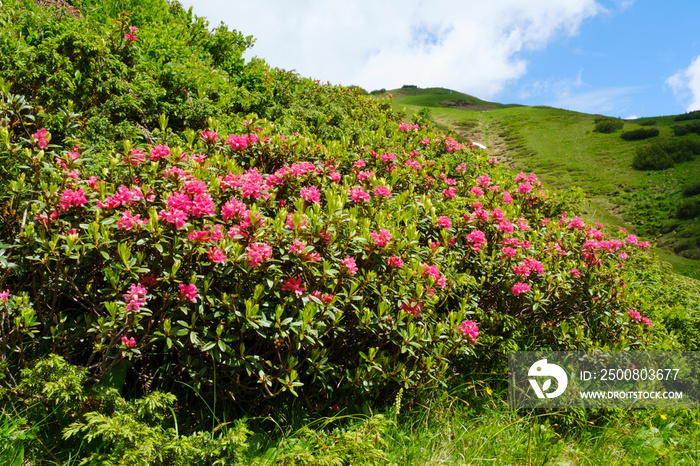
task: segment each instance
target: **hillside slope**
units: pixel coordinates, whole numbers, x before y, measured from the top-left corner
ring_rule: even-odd
[[[631,167],[635,154],[641,147],[681,140],[700,141],[698,134],[674,136],[673,126],[690,124],[694,120],[676,122],[672,116],[622,121],[623,129],[607,134],[595,132],[595,121],[602,116],[581,113],[548,107],[529,107],[490,103],[468,96],[462,99],[472,99],[474,110],[450,106],[449,90],[439,89],[413,90],[401,89],[392,92],[394,109],[426,113],[425,106],[435,122],[449,127],[465,138],[486,143],[491,152],[497,155],[514,169],[537,173],[546,185],[561,190],[581,187],[586,195],[582,207],[588,220],[629,229],[657,243],[660,257],[672,263],[677,272],[700,279],[700,218],[682,219],[676,217],[679,205],[698,195],[684,196],[683,191],[700,180],[700,159],[679,163],[669,169],[654,171],[639,171]],[[657,128],[660,134],[656,137],[637,141],[622,140],[621,133],[641,128]]]

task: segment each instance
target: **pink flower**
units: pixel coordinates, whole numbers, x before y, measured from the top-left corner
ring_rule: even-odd
[[[197,302],[197,288],[195,284],[190,283],[189,285],[179,284],[179,288],[181,296],[188,300],[192,302]]]
[[[442,194],[447,198],[454,199],[456,194],[456,192],[455,188],[451,187],[450,188],[442,190]]]
[[[233,134],[228,137],[227,143],[231,148],[233,150],[237,151],[246,149],[248,146],[248,136],[244,135],[233,135]]]
[[[475,344],[479,335],[478,327],[476,323],[470,320],[471,321],[463,321],[456,329],[461,332],[468,339],[470,344]]]
[[[6,302],[8,301],[10,292],[8,288],[6,291],[0,292],[0,302]]]
[[[647,327],[651,328],[652,327],[652,323],[650,319],[647,317],[642,317],[641,319],[642,323],[644,323]]]
[[[309,187],[305,187],[301,189],[300,194],[303,199],[308,202],[311,202],[316,204],[320,203],[320,192],[316,186],[311,186]]]
[[[502,250],[502,254],[505,256],[510,257],[512,258],[516,256],[517,252],[517,250],[511,247],[504,247]]]
[[[340,262],[347,268],[348,272],[353,277],[358,270],[358,269],[356,265],[355,259],[349,256],[345,256],[347,257]]]
[[[366,162],[364,160],[360,159],[360,160],[355,161],[353,165],[356,168],[362,168],[366,166]]]
[[[570,273],[573,277],[578,278],[580,278],[581,274],[576,268],[572,268],[570,271]]]
[[[341,179],[341,176],[339,172],[335,171],[334,171],[329,174],[329,175],[331,179],[334,183],[339,183]]]
[[[369,194],[361,187],[357,188],[353,188],[347,191],[350,196],[352,201],[356,203],[361,202],[367,202],[370,198]]]
[[[220,248],[216,247],[210,247],[208,252],[208,256],[211,261],[215,263],[221,263],[225,261],[226,260],[226,256],[224,252]]]
[[[145,305],[146,300],[145,297],[147,293],[146,289],[143,285],[139,284],[132,284],[128,293],[125,293],[123,296],[127,302],[126,309],[126,313],[132,310],[135,312],[139,312],[141,306]]]
[[[507,191],[506,190],[503,194],[502,201],[504,204],[512,204],[513,201],[512,198],[511,194]]]
[[[474,194],[476,198],[483,196],[484,192],[483,191],[480,187],[472,187],[470,191],[473,195]]]
[[[294,221],[294,214],[288,214],[286,221],[286,225],[289,229],[293,230],[297,229],[304,230],[307,228],[307,221],[305,216],[301,214],[301,218],[296,224]]]
[[[305,290],[305,287],[301,284],[303,279],[299,278],[290,277],[282,283],[282,291],[293,291],[296,295],[301,296]]]
[[[389,188],[385,186],[377,186],[374,191],[374,195],[378,197],[384,197],[391,198],[391,192]]]
[[[484,233],[479,230],[473,230],[470,234],[466,236],[466,239],[473,249],[479,252],[483,246],[483,245],[487,243],[487,240]]]
[[[269,260],[272,256],[272,247],[265,243],[253,243],[247,247],[246,251],[248,256],[248,265],[253,268],[257,268],[261,264]]]
[[[44,150],[48,148],[48,138],[47,140],[48,133],[46,129],[42,128],[37,131],[36,133],[32,134],[32,138],[34,139],[36,143],[39,148]]]
[[[404,311],[411,314],[416,318],[420,317],[421,310],[423,307],[422,303],[417,302],[415,298],[412,298],[409,303],[402,303],[401,308]]]
[[[158,161],[165,157],[170,157],[170,150],[168,146],[164,145],[157,145],[149,151],[150,156],[150,160],[154,161]]]
[[[517,282],[512,288],[512,292],[514,296],[519,296],[519,295],[527,292],[531,289],[529,285],[525,283],[519,282]]]
[[[448,229],[452,227],[452,223],[450,218],[446,216],[440,216],[437,221],[437,225],[443,228]]]
[[[373,171],[361,171],[357,176],[357,181],[362,182],[369,179],[373,176],[375,176],[375,172]]]
[[[628,316],[633,320],[636,322],[640,322],[642,318],[641,314],[637,311],[633,309],[629,309],[631,310],[628,310]]]
[[[634,235],[630,235],[625,238],[625,240],[626,242],[631,245],[637,245],[638,243],[638,238]]]
[[[159,212],[159,219],[165,219],[169,223],[174,223],[178,230],[184,227],[185,223],[189,216],[185,211],[174,208],[171,207],[168,211],[163,211]]]
[[[127,210],[122,213],[122,215],[118,223],[118,229],[122,229],[131,230],[135,226],[148,224],[148,219],[140,220],[140,215],[133,216],[129,210]]]
[[[569,223],[568,228],[573,229],[577,229],[582,230],[586,227],[582,219],[577,216]]]
[[[375,244],[378,248],[382,248],[390,244],[392,237],[391,233],[386,229],[381,229],[379,232],[375,231],[370,234]]]
[[[299,239],[294,239],[293,243],[291,244],[289,248],[289,252],[295,255],[299,255],[303,253],[305,249],[306,245],[305,242]]]
[[[237,219],[246,215],[247,215],[248,211],[246,204],[234,198],[225,203],[221,211],[223,221],[227,221],[231,218]]]
[[[214,131],[200,131],[200,136],[205,140],[211,143],[215,143],[217,141],[218,137],[217,133]]]
[[[390,266],[398,268],[402,268],[404,264],[401,258],[397,256],[392,256],[388,258],[387,259],[387,264]]]
[[[64,211],[69,209],[70,207],[83,205],[88,202],[85,195],[85,191],[81,188],[75,191],[67,187],[62,193],[59,202],[59,210]]]
[[[327,305],[331,303],[334,299],[334,295],[330,294],[321,294],[321,292],[317,290],[317,291],[312,292],[311,295],[320,300],[323,304]]]
[[[127,348],[131,348],[135,346],[136,342],[134,337],[129,338],[126,336],[122,336],[121,341],[123,345]]]

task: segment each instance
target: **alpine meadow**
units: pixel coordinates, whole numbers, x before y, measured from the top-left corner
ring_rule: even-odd
[[[388,92],[326,84],[243,56],[255,38],[210,22],[172,0],[2,1],[0,14],[0,460],[7,465],[138,465],[611,464],[698,464],[699,410],[511,409],[506,395],[509,351],[696,351],[700,345],[700,137],[694,113],[629,121],[550,108],[496,104],[444,89],[403,88]]]

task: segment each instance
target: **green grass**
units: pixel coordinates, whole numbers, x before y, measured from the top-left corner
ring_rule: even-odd
[[[657,244],[661,248],[660,256],[671,263],[677,272],[700,280],[700,218],[685,220],[674,218],[677,207],[683,199],[682,189],[700,180],[700,157],[662,171],[638,171],[630,168],[637,148],[659,141],[678,139],[693,139],[700,142],[700,135],[694,134],[678,137],[673,136],[673,126],[686,123],[675,122],[673,116],[667,116],[624,121],[623,130],[608,134],[594,132],[595,120],[599,116],[548,107],[532,107],[505,105],[483,101],[470,96],[439,88],[427,89],[401,89],[393,92],[395,109],[415,113],[423,107],[429,107],[434,121],[453,130],[465,138],[483,143],[513,169],[536,173],[547,187],[562,190],[581,187],[586,196],[582,212],[586,220],[603,223],[609,230],[621,227]],[[620,136],[621,132],[644,127],[659,128],[659,136],[641,141],[625,141]],[[449,109],[447,103],[461,99],[471,104]]]

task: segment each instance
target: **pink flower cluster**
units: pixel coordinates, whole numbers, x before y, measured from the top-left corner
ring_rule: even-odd
[[[388,258],[387,259],[387,264],[392,267],[401,268],[402,268],[404,264],[402,259],[400,257],[396,256],[392,256]]]
[[[187,285],[179,284],[180,295],[186,299],[192,302],[197,302],[198,295],[197,292],[198,291],[196,285],[191,283]]]
[[[70,207],[84,205],[87,201],[84,189],[80,188],[75,191],[67,187],[62,193],[59,202],[59,210],[64,211],[68,210]]]
[[[636,322],[641,322],[647,326],[648,327],[652,327],[652,323],[650,319],[648,317],[644,317],[637,311],[631,308],[628,312],[628,316],[633,320]]]
[[[133,337],[122,336],[121,341],[124,346],[128,349],[129,348],[133,348],[136,344],[135,338]]]
[[[148,219],[141,220],[139,215],[133,215],[128,209],[122,213],[122,216],[118,222],[118,229],[130,230],[134,228],[134,226],[144,225],[148,225]]]
[[[309,187],[305,187],[301,189],[300,194],[301,198],[305,201],[310,202],[316,204],[320,204],[320,193],[319,189],[315,186],[311,186]]]
[[[123,295],[124,298],[127,303],[126,308],[126,312],[134,311],[135,312],[139,312],[141,307],[145,305],[146,299],[147,290],[143,285],[139,284],[132,284],[129,291]]]
[[[529,291],[531,289],[529,285],[525,283],[519,282],[517,282],[512,288],[511,290],[514,296],[518,296]]]
[[[282,283],[282,291],[290,291],[294,292],[297,296],[301,296],[305,290],[305,288],[302,284],[302,279],[295,277],[290,277]]]
[[[130,32],[125,34],[124,37],[131,42],[136,41],[137,39],[136,33],[138,32],[138,28],[135,26],[130,27]]]
[[[40,128],[36,133],[32,134],[32,137],[39,148],[44,150],[48,148],[49,134],[46,128]]]
[[[436,280],[435,283],[443,290],[446,286],[446,281],[445,277],[440,274],[438,266],[434,265],[422,264],[423,268],[423,275],[432,277]]]
[[[144,195],[139,187],[134,187],[130,189],[123,185],[121,185],[115,194],[106,198],[104,202],[98,201],[95,205],[100,208],[107,208],[112,209],[124,205],[131,205],[138,201],[144,199]],[[149,196],[149,200],[151,200],[155,197]]]
[[[248,256],[248,265],[252,268],[256,268],[260,265],[264,263],[272,257],[272,247],[266,243],[262,243],[256,242],[248,246],[246,251]]]
[[[391,233],[386,229],[380,229],[380,231],[375,231],[370,234],[377,248],[383,248],[390,244],[392,237]]]
[[[401,309],[406,312],[413,315],[416,318],[420,317],[423,307],[422,303],[417,302],[415,298],[413,298],[407,303],[401,303]]]
[[[483,246],[488,242],[485,235],[481,230],[475,229],[466,236],[467,243],[476,251],[479,252]]]
[[[479,335],[478,327],[476,323],[470,320],[468,321],[463,321],[456,329],[461,332],[469,341],[470,344],[475,344]]]
[[[359,270],[356,264],[356,263],[355,259],[349,256],[345,256],[347,257],[340,262],[346,267],[346,268],[348,272],[351,276],[354,276],[357,271]]]
[[[8,301],[10,292],[8,288],[6,291],[0,292],[0,302],[6,302]]]
[[[420,126],[417,124],[410,125],[406,124],[402,121],[399,125],[398,129],[403,132],[407,132],[410,130],[419,130]]]
[[[368,193],[361,187],[357,188],[353,188],[348,190],[348,194],[349,194],[352,201],[356,203],[369,201],[370,197]]]

